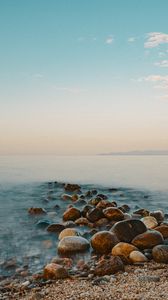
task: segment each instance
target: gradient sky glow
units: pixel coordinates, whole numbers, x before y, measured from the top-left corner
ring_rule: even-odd
[[[168,149],[168,4],[168,0],[38,0],[6,0],[0,2],[0,154],[63,154],[94,154],[103,152],[154,149]]]

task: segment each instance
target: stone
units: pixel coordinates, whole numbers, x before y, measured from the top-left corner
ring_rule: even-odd
[[[103,194],[97,194],[97,198],[99,198],[103,200],[107,200],[108,199],[107,195]]]
[[[50,221],[48,220],[39,220],[36,224],[37,227],[40,228],[45,228],[49,226],[50,225]]]
[[[147,216],[141,219],[141,221],[145,224],[148,229],[154,229],[157,225],[158,227],[158,222],[157,221],[154,217],[150,216]]]
[[[78,199],[79,198],[77,194],[73,194],[71,198],[73,202],[76,202]]]
[[[68,194],[63,194],[61,197],[62,200],[72,200],[72,196]]]
[[[85,226],[83,225],[88,226],[90,224],[87,218],[83,217],[81,217],[75,221],[75,222],[76,225]]]
[[[72,228],[76,227],[76,225],[74,221],[68,221],[64,222],[65,229],[66,228]]]
[[[32,215],[46,214],[47,213],[45,209],[38,207],[32,207],[28,209],[28,213]]]
[[[144,263],[148,261],[148,260],[144,254],[139,251],[135,250],[136,251],[132,251],[129,256],[131,262],[134,263],[141,263],[145,262]]]
[[[126,220],[118,222],[114,224],[110,231],[114,233],[117,237],[119,241],[124,242],[130,243],[136,236],[146,231],[147,229],[145,225],[142,221],[136,219],[132,219],[130,220]]]
[[[155,217],[158,223],[160,223],[164,221],[164,219],[165,215],[164,215],[163,211],[159,210],[157,211],[151,212],[150,215],[151,216]]]
[[[136,236],[132,241],[132,244],[138,248],[143,250],[144,249],[150,249],[157,245],[162,244],[164,243],[163,237],[160,232],[153,230],[149,230],[141,234]]]
[[[53,263],[61,265],[69,269],[71,268],[73,264],[73,260],[70,258],[68,258],[64,257],[66,258],[55,257],[53,259],[52,257],[51,263]]]
[[[60,232],[58,239],[60,240],[64,238],[64,237],[73,236],[79,236],[79,232],[75,229],[73,228],[68,228],[64,229],[64,230]]]
[[[106,254],[110,253],[112,248],[118,243],[118,241],[115,235],[115,234],[112,233],[107,231],[100,231],[93,235],[91,239],[91,245],[95,252],[102,254]]]
[[[78,211],[78,209],[74,207],[71,207],[65,211],[63,215],[63,220],[66,221],[74,221],[79,218],[80,218],[81,214],[79,209]]]
[[[124,220],[131,220],[132,218],[130,214],[126,213],[124,213]]]
[[[112,255],[115,256],[122,256],[128,258],[126,257],[130,257],[129,256],[132,251],[139,250],[133,245],[128,243],[120,242],[112,248]]]
[[[102,218],[98,220],[95,224],[96,227],[105,227],[108,223],[109,222],[107,218]]]
[[[141,215],[143,217],[149,216],[149,212],[150,213],[148,210],[144,209],[139,209],[135,211],[134,214]]]
[[[51,264],[47,264],[44,268],[44,270],[43,275],[44,279],[48,280],[49,279],[63,279],[68,277],[68,274],[66,270],[63,266],[53,263],[49,263]]]
[[[78,184],[68,184],[70,183],[64,185],[65,192],[66,191],[71,192],[75,192],[80,191],[80,187],[81,188]]]
[[[168,261],[168,245],[158,245],[154,247],[152,251],[153,258],[156,262],[161,263],[166,263],[167,265]]]
[[[162,225],[155,227],[155,230],[160,232],[165,240],[166,239],[168,238],[168,225],[164,224],[160,224]]]
[[[104,209],[108,207],[115,207],[115,205],[107,200],[101,200],[96,206],[97,208]]]
[[[86,215],[87,219],[91,222],[93,222],[93,223],[97,221],[104,216],[103,215],[103,214],[101,210],[97,208],[93,208],[93,209],[88,211]]]
[[[90,205],[85,205],[82,211],[81,212],[82,216],[85,217],[86,217],[87,213],[94,208]]]
[[[63,224],[57,223],[52,223],[54,224],[50,224],[47,228],[47,231],[50,232],[60,233],[61,231],[65,229],[65,226]]]
[[[97,265],[94,270],[94,275],[99,276],[109,275],[117,273],[119,271],[124,271],[124,265],[120,257],[116,256],[112,257],[111,258],[107,260],[105,259],[101,260]]]
[[[58,245],[58,253],[62,254],[69,253],[74,253],[86,251],[90,246],[89,242],[84,238],[82,237],[72,236],[68,236],[70,237],[66,237],[61,240]]]
[[[103,213],[104,215],[107,219],[115,221],[120,221],[124,219],[124,214],[119,208],[113,207],[109,207],[105,209],[104,208]]]
[[[119,208],[124,212],[126,213],[130,211],[130,207],[126,204],[123,205]]]

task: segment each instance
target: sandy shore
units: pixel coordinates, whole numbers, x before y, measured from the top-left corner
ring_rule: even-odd
[[[43,286],[38,285],[30,290],[23,286],[14,290],[7,294],[0,297],[0,299],[15,300],[65,300],[99,300],[110,300],[114,299],[115,300],[119,299],[124,300],[146,300],[159,299],[168,300],[168,269],[167,265],[150,262],[145,264],[142,266],[125,266],[125,273],[118,273],[114,275],[99,277],[92,279],[86,278],[77,278],[73,277],[65,280],[58,280],[53,282],[47,283]]]

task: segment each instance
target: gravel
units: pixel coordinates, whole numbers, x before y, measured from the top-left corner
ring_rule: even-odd
[[[168,299],[168,265],[158,264],[151,262],[140,267],[132,266],[126,266],[125,273],[118,273],[115,275],[102,277],[97,280],[93,278],[82,279],[73,277],[65,280],[59,280],[41,287],[36,286],[36,287],[30,290],[25,287],[25,290],[22,290],[22,295],[17,292],[7,298],[0,298],[0,299],[11,300],[75,300],[118,300],[116,299],[125,300],[150,300],[154,299],[159,300],[159,299],[166,300]]]

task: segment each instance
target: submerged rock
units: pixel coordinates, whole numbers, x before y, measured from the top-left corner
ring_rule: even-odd
[[[32,215],[46,214],[47,213],[45,209],[38,207],[32,207],[28,209],[28,213]]]
[[[110,231],[114,233],[117,237],[119,241],[124,242],[130,243],[136,236],[147,231],[147,229],[145,225],[142,221],[136,219],[132,219],[130,220],[126,220],[118,222],[115,224],[113,226]]]
[[[58,264],[52,263],[50,263],[45,266],[43,275],[44,279],[48,280],[49,279],[63,279],[68,277],[68,273],[64,267]]]
[[[168,263],[168,245],[157,245],[159,246],[155,246],[152,251],[153,258],[156,262],[161,263]]]
[[[91,245],[95,252],[102,254],[108,254],[111,250],[118,242],[117,237],[112,233],[108,231],[100,231],[93,235],[91,239]]]
[[[50,221],[48,220],[39,220],[36,224],[37,227],[40,228],[45,228],[49,226],[50,225]]]
[[[152,248],[157,245],[162,244],[164,243],[163,237],[161,233],[155,230],[149,230],[137,236],[132,240],[132,244],[138,248],[141,249],[148,249]]]
[[[94,275],[99,276],[101,276],[113,274],[117,273],[119,271],[124,271],[124,265],[120,257],[116,256],[112,256],[111,258],[107,260],[105,259],[101,260],[97,265],[94,270]]]
[[[70,237],[65,237],[59,242],[58,247],[58,252],[61,254],[69,253],[82,252],[87,250],[90,246],[89,242],[84,238],[82,237],[72,236],[68,236]]]
[[[81,188],[78,184],[68,184],[70,183],[64,185],[65,192],[66,191],[73,192],[80,191],[80,187]]]
[[[61,231],[65,229],[65,226],[63,224],[57,223],[52,223],[54,224],[50,224],[47,228],[47,231],[50,232],[60,233]]]

